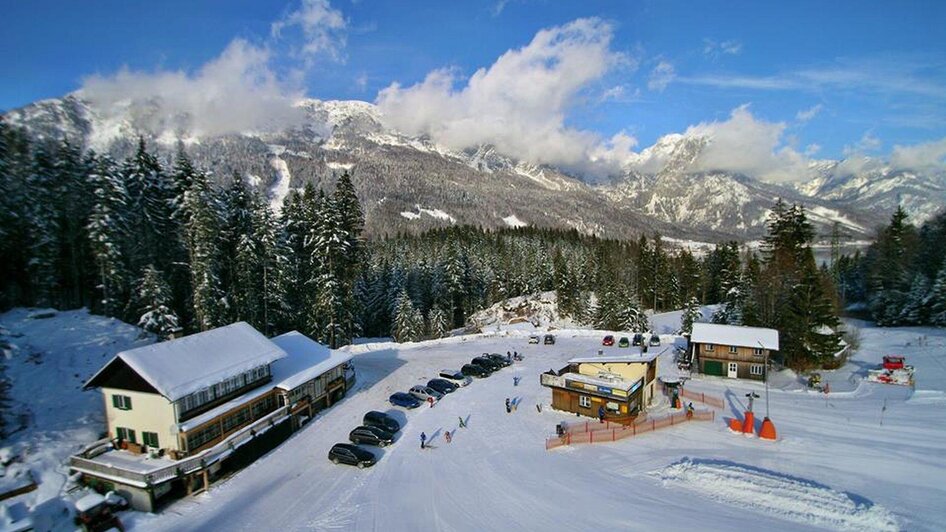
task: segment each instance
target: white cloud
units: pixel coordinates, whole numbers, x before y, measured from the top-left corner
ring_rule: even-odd
[[[858,142],[852,145],[846,145],[843,150],[845,157],[852,158],[862,155],[866,152],[876,152],[882,145],[882,141],[871,131],[866,131]]]
[[[346,32],[348,25],[341,11],[332,8],[328,0],[302,0],[300,7],[271,25],[271,31],[273,38],[277,40],[282,39],[285,33],[293,31],[301,32],[301,44],[293,48],[294,55],[310,63],[318,56],[324,54],[336,60],[340,59],[342,51],[346,44]]]
[[[728,120],[719,122],[702,123],[688,128],[684,135],[709,138],[709,141],[693,164],[693,170],[702,171],[720,170],[748,174],[770,182],[782,182],[798,180],[807,177],[807,158],[783,142],[783,135],[787,124],[780,122],[768,122],[754,117],[746,104],[733,110]]]
[[[633,150],[638,144],[638,140],[623,130],[613,136],[607,141],[600,144],[592,149],[589,154],[592,163],[604,166],[606,168],[618,168],[622,167],[629,161],[637,158],[637,154]]]
[[[928,170],[946,170],[946,137],[938,140],[911,146],[894,145],[890,159],[890,165],[895,169]]]
[[[106,116],[120,117],[130,109],[135,129],[157,133],[166,131],[185,132],[196,135],[209,135],[284,127],[302,119],[292,105],[302,92],[289,84],[281,82],[269,67],[270,54],[267,50],[237,38],[217,57],[192,74],[182,71],[131,71],[125,67],[112,76],[91,76],[85,79],[79,94]]]
[[[706,38],[702,40],[704,45],[703,50],[704,55],[715,59],[724,54],[727,55],[736,55],[740,53],[742,49],[742,43],[736,40],[729,40],[718,42],[712,39]]]
[[[648,88],[653,91],[663,91],[671,81],[675,80],[676,74],[674,66],[669,62],[661,59],[651,72],[648,82]]]
[[[811,143],[806,146],[804,154],[808,157],[811,157],[817,154],[822,148],[820,144],[815,143]]]
[[[822,104],[817,104],[812,107],[808,109],[799,111],[796,115],[796,120],[801,123],[804,123],[809,121],[819,114],[823,108]]]
[[[366,72],[361,72],[355,79],[355,84],[361,92],[366,91],[369,79]]]
[[[465,81],[453,69],[441,69],[430,72],[422,82],[406,88],[396,82],[378,93],[377,102],[389,124],[409,134],[428,134],[435,141],[453,149],[462,149],[490,143],[505,154],[533,162],[555,164],[571,169],[589,171],[590,154],[602,141],[596,134],[565,126],[565,116],[583,90],[626,59],[610,49],[612,29],[609,23],[596,18],[587,18],[539,31],[528,45],[505,52],[489,68],[481,68]]]
[[[257,45],[243,39],[235,39],[216,57],[192,72],[177,70],[133,71],[125,67],[110,76],[95,75],[85,78],[78,93],[106,118],[131,117],[133,128],[157,134],[215,135],[238,132],[284,129],[301,123],[303,117],[293,104],[305,94],[299,82],[318,54],[338,59],[345,44],[344,33],[347,25],[341,13],[330,6],[327,0],[303,0],[299,8],[273,24],[271,40]],[[302,67],[290,69],[288,75],[280,76],[274,68],[272,60],[278,44],[289,44],[294,58],[301,61]]]

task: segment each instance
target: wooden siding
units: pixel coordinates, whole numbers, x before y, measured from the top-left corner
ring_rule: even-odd
[[[738,346],[735,346],[736,353],[731,353],[730,348],[734,346],[718,344],[711,344],[695,343],[697,356],[701,358],[705,357],[711,359],[742,362],[756,362],[763,363],[767,354],[771,357],[771,351],[763,349],[761,353],[757,355],[755,353],[755,348]],[[706,348],[711,345],[712,351]]]
[[[728,377],[729,363],[734,361],[737,365],[737,378],[744,379],[763,380],[764,375],[755,375],[751,374],[751,366],[756,365],[763,366],[763,374],[765,370],[763,360],[756,360],[748,362],[710,358],[704,355],[699,358],[699,372],[706,375],[705,366],[707,362],[718,362],[722,364],[722,377]]]

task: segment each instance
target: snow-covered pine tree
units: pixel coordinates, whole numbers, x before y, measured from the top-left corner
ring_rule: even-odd
[[[25,201],[27,201],[28,253],[28,269],[32,299],[37,306],[57,306],[61,284],[59,275],[61,242],[59,237],[61,230],[55,206],[63,199],[55,197],[55,163],[48,144],[38,143],[34,149],[33,162],[28,180]]]
[[[928,306],[930,310],[930,322],[935,325],[942,326],[946,326],[946,263],[940,269],[930,291]]]
[[[317,215],[318,222],[311,235],[312,243],[313,263],[318,262],[320,266],[314,287],[316,291],[315,305],[311,313],[318,316],[320,326],[317,335],[323,342],[334,348],[345,342],[350,342],[354,334],[354,318],[351,297],[351,291],[345,283],[347,276],[346,269],[349,265],[347,257],[350,242],[335,201],[333,197],[326,197],[320,194],[320,205]]]
[[[415,341],[421,337],[422,331],[417,322],[417,312],[406,290],[402,290],[398,296],[394,314],[392,321],[392,337],[399,343]]]
[[[443,338],[448,332],[447,318],[445,312],[440,307],[434,306],[430,311],[428,316],[429,332],[430,337],[435,338]]]
[[[99,304],[93,309],[107,316],[119,316],[128,298],[129,277],[127,268],[128,210],[128,196],[124,181],[113,160],[106,156],[97,157],[96,165],[89,177],[95,199],[87,227],[90,245],[99,276]]]
[[[170,288],[164,279],[163,274],[149,264],[145,269],[141,278],[138,283],[137,298],[142,313],[138,321],[138,326],[144,330],[154,334],[161,340],[167,339],[179,330],[179,321],[177,316],[170,307],[172,296]]]
[[[693,323],[697,322],[703,318],[700,308],[700,303],[696,297],[690,297],[685,307],[681,316],[681,323],[680,334],[687,335],[691,334],[692,332]]]
[[[124,162],[122,169],[129,195],[131,211],[135,217],[132,221],[131,227],[134,233],[133,241],[135,245],[133,267],[142,268],[147,264],[166,265],[171,257],[169,249],[174,242],[173,238],[168,238],[172,228],[171,222],[172,192],[165,174],[157,158],[147,151],[147,147],[143,137],[139,137],[136,153]]]
[[[262,250],[255,239],[254,212],[257,208],[257,199],[248,189],[239,175],[234,175],[230,185],[223,194],[224,216],[225,222],[223,235],[226,258],[224,262],[224,286],[226,287],[230,313],[227,322],[246,321],[260,328],[262,321],[261,313],[263,309],[262,300]]]
[[[221,264],[220,250],[221,246],[220,235],[223,223],[218,200],[210,186],[206,174],[197,172],[184,201],[188,220],[185,226],[185,232],[192,278],[195,327],[201,331],[211,329],[222,324],[226,321],[224,294],[220,276]]]
[[[900,323],[906,325],[918,325],[926,323],[926,304],[930,291],[930,283],[922,273],[916,273],[910,286],[910,289],[906,296],[906,300],[904,305],[897,320]]]

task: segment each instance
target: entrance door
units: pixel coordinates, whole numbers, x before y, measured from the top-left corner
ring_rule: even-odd
[[[731,378],[737,378],[738,376],[738,364],[735,362],[730,362],[728,365],[728,377]]]

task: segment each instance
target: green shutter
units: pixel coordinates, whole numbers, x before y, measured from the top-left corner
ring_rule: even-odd
[[[704,363],[704,374],[708,375],[723,376],[723,363],[719,361],[710,360],[706,360]]]
[[[121,409],[120,395],[114,395],[113,393],[112,398],[113,407]]]
[[[124,397],[125,401],[125,409],[130,410],[132,409],[132,402],[131,397],[127,396]]]
[[[128,441],[131,443],[137,443],[135,431],[131,429],[127,429],[128,435]]]

